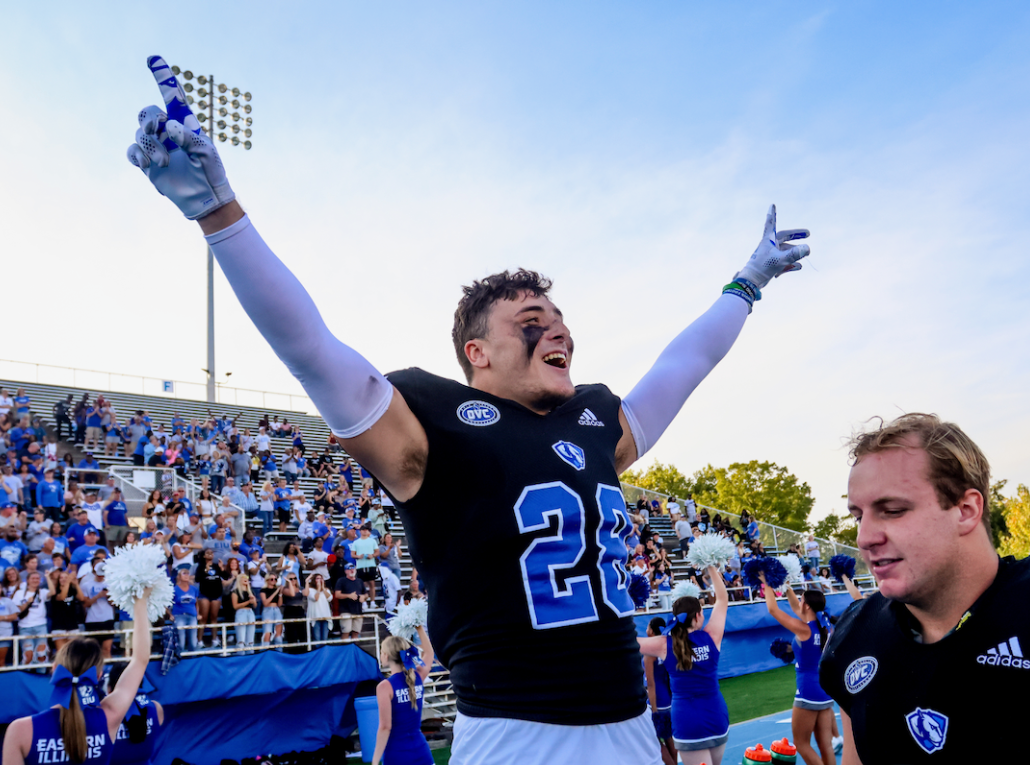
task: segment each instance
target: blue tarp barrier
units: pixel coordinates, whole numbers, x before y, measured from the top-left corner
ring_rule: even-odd
[[[158,690],[150,695],[165,707],[165,722],[156,744],[154,765],[169,765],[176,756],[196,765],[218,765],[223,758],[237,760],[246,756],[318,749],[328,744],[332,735],[347,736],[357,727],[352,696],[358,682],[382,678],[376,660],[356,645],[330,646],[295,656],[267,650],[253,656],[201,657],[184,660],[162,676],[159,662],[151,662],[146,674]],[[1,675],[4,691],[0,696],[0,724],[47,708],[50,694],[49,676],[15,671]]]
[[[729,606],[719,662],[719,675],[720,679],[773,669],[784,666],[783,662],[771,655],[769,648],[775,638],[791,640],[793,636],[789,631],[779,625],[769,613],[764,602]],[[848,593],[827,594],[827,613],[838,616],[853,601]],[[648,622],[657,615],[668,619],[671,613],[653,611],[648,614],[637,614],[634,618],[638,635],[645,636]],[[791,613],[786,601],[779,601],[782,610]],[[712,609],[705,608],[706,621]]]

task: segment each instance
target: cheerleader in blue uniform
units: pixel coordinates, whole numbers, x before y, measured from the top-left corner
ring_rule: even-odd
[[[156,739],[164,720],[164,711],[160,703],[149,698],[148,694],[155,689],[144,676],[141,687],[117,732],[110,765],[147,765],[151,763]],[[109,687],[116,687],[126,667],[124,664],[117,664],[112,667],[109,677]]]
[[[832,743],[834,721],[833,701],[819,683],[819,661],[829,635],[824,621],[826,602],[824,593],[814,590],[804,590],[800,602],[790,586],[786,587],[787,599],[795,616],[788,614],[777,606],[775,593],[771,587],[763,586],[765,601],[769,612],[777,622],[794,634],[792,645],[795,661],[797,689],[792,710],[792,733],[797,751],[807,765],[835,765],[836,757]],[[819,750],[818,754],[811,742],[814,733]],[[758,576],[764,582],[764,573]]]
[[[647,692],[653,723],[657,737],[662,744],[661,754],[664,765],[675,765],[677,757],[672,735],[671,705],[672,700],[669,676],[663,664],[654,657],[646,655],[643,659]],[[662,617],[655,617],[649,623],[647,630],[648,637],[660,636],[667,623]]]
[[[673,617],[663,636],[638,638],[642,654],[659,659],[669,674],[672,695],[672,730],[674,744],[684,765],[721,765],[729,733],[729,718],[727,706],[718,686],[718,664],[728,605],[728,594],[722,577],[717,568],[709,566],[708,570],[715,593],[715,603],[706,626],[701,602],[695,597],[683,597],[676,600],[672,610]]]
[[[391,635],[383,641],[381,652],[381,664],[390,668],[390,677],[379,684],[376,690],[379,715],[379,725],[372,765],[420,765],[433,765],[433,759],[421,728],[423,700],[423,683],[430,673],[435,657],[434,650],[424,626],[416,628],[423,652],[421,659],[417,648],[406,639]]]
[[[95,639],[81,637],[72,639],[57,652],[52,680],[51,707],[36,715],[15,720],[9,725],[3,744],[3,765],[50,765],[54,763],[87,763],[91,765],[107,765],[110,761],[116,733],[136,695],[149,660],[150,648],[150,633],[148,629],[136,629],[133,634],[133,655],[114,690],[101,700],[98,685],[104,661],[100,645]],[[137,599],[133,611],[135,623],[142,626],[149,625],[147,610],[148,591],[143,598]]]

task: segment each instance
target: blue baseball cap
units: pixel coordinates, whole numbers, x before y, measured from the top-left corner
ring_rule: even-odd
[[[355,564],[351,563],[347,563],[344,567],[345,570],[349,570],[354,569],[356,568]]]
[[[326,535],[330,533],[329,528],[325,524],[320,522],[315,522],[312,527],[313,535],[316,537],[321,537]]]
[[[97,534],[99,533],[95,526],[91,525],[88,525],[85,529],[83,533],[86,534],[92,533]]]

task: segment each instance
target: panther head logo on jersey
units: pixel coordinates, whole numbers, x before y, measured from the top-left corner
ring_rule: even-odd
[[[584,450],[580,447],[570,442],[564,441],[560,441],[552,445],[552,448],[561,459],[578,471],[585,469],[586,463]]]
[[[933,753],[944,747],[949,720],[947,716],[930,709],[917,708],[905,717],[910,732],[918,745],[927,753]]]

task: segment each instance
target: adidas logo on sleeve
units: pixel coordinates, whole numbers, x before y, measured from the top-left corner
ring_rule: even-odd
[[[1014,636],[1007,641],[1002,642],[995,647],[988,649],[985,654],[977,656],[977,663],[984,665],[1030,669],[1030,660],[1024,659],[1018,637]]]
[[[578,425],[603,427],[604,423],[598,419],[590,409],[585,408],[582,413],[578,421]]]

